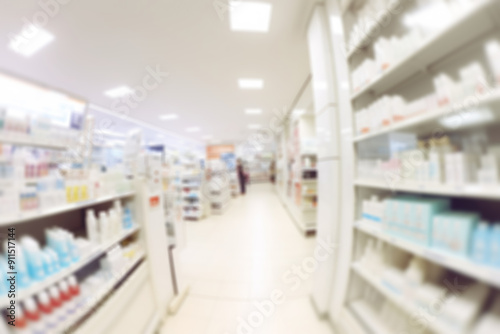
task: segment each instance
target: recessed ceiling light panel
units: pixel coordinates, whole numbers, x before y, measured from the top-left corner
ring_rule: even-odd
[[[262,109],[254,108],[247,108],[249,109],[245,109],[245,113],[251,115],[262,114]]]
[[[17,35],[10,36],[9,48],[15,52],[25,57],[29,57],[50,43],[55,39],[54,35],[43,29],[32,24],[27,26]]]
[[[164,121],[166,121],[178,119],[178,115],[176,114],[163,114],[165,115],[160,115],[159,118]]]
[[[130,95],[135,92],[134,91],[134,90],[129,87],[124,85],[125,86],[120,86],[109,90],[104,92],[105,95],[112,98],[117,98],[125,96]]]
[[[239,79],[238,82],[239,88],[244,89],[263,89],[264,83],[262,79]]]
[[[231,10],[229,13],[231,30],[236,31],[261,32],[268,32],[269,30],[272,9],[272,5],[270,3],[260,2],[250,2],[238,0],[229,1]]]

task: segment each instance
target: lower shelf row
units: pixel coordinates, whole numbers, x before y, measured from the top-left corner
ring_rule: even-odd
[[[123,249],[117,247],[109,251],[105,258],[100,261],[100,265],[96,271],[78,276],[72,276],[62,280],[47,289],[40,292],[35,296],[23,300],[13,299],[5,313],[7,324],[0,322],[0,333],[61,333],[74,330],[85,321],[86,316],[107,299],[120,282],[127,278],[140,262],[144,260],[145,254],[136,243]]]

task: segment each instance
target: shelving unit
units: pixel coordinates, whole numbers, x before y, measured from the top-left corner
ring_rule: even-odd
[[[448,185],[420,184],[413,182],[406,182],[402,181],[391,184],[388,182],[382,182],[362,180],[356,180],[355,185],[359,187],[373,188],[388,191],[397,191],[417,194],[421,194],[441,196],[466,198],[487,199],[500,199],[500,188],[494,187],[495,186],[489,187],[482,185]]]
[[[371,333],[376,334],[396,334],[393,330],[387,327],[380,319],[372,307],[362,300],[357,301],[353,302],[348,306],[355,316],[359,318],[366,328],[369,328]]]
[[[431,37],[407,57],[401,60],[376,77],[371,79],[369,84],[363,87],[351,96],[353,102],[367,93],[371,93],[374,95],[380,94],[401,83],[415,75],[421,71],[427,69],[462,46],[485,33],[494,29],[495,25],[495,21],[490,15],[489,11],[497,2],[494,0],[478,0],[473,6],[471,10],[467,11],[456,17],[454,22],[448,27],[442,31]]]
[[[361,265],[359,259],[363,249],[369,241],[389,247],[391,252],[422,259],[451,275],[464,276],[474,282],[479,282],[496,289],[500,288],[500,268],[475,262],[472,258],[422,245],[395,235],[384,229],[384,224],[361,219],[362,201],[373,195],[408,194],[449,198],[461,204],[479,200],[500,201],[500,187],[467,182],[455,185],[449,183],[416,181],[410,179],[385,180],[381,169],[378,179],[367,179],[354,173],[352,185],[355,198],[346,201],[354,217],[354,222],[342,221],[344,236],[350,238],[343,247],[340,268],[345,274],[336,292],[344,292],[342,306],[332,311],[338,326],[348,333],[398,333],[397,328],[388,328],[377,311],[365,300],[367,287],[377,291],[383,300],[401,311],[403,316],[411,317],[422,313],[421,308],[410,298],[387,287],[382,278]],[[484,59],[482,46],[487,39],[499,37],[495,32],[499,25],[500,3],[493,0],[470,1],[470,8],[454,16],[447,27],[435,31],[414,48],[410,54],[382,69],[377,68],[378,74],[356,90],[352,88],[346,97],[347,103],[341,114],[344,124],[356,124],[355,113],[365,108],[382,96],[399,96],[408,103],[414,99],[437,95],[432,80],[435,75],[443,73],[454,77],[465,66],[476,60],[485,71],[489,65]],[[370,129],[360,135],[356,129],[349,133],[343,131],[342,136],[350,136],[349,144],[354,154],[354,167],[359,162],[358,149],[379,136],[402,132],[416,135],[420,139],[425,140],[434,135],[434,130],[441,129],[443,133],[459,134],[469,131],[478,131],[486,126],[500,126],[500,92],[497,81],[488,80],[487,93],[473,95],[475,102],[467,104],[465,89],[462,101],[451,101],[446,105],[420,110],[412,115],[398,120],[390,118],[389,124],[379,125],[369,125]],[[361,62],[372,55],[373,44],[379,37],[390,38],[402,33],[401,29],[411,29],[407,24],[402,28],[405,16],[419,4],[415,2],[410,6],[402,1],[395,1],[403,10],[396,15],[390,15],[391,23],[384,25],[380,24],[367,27],[365,33],[350,45],[342,60],[347,71],[341,80],[352,80],[351,73]],[[487,109],[492,111],[492,118],[485,122],[455,128],[442,125],[446,117],[471,109]],[[343,29],[347,28],[356,15],[357,6],[364,1],[344,1],[339,9],[343,22]],[[450,334],[456,332],[445,325],[439,315],[429,322],[423,332],[435,334]],[[410,334],[417,333],[416,329],[405,331]]]
[[[93,311],[93,309],[105,300],[113,291],[119,283],[132,273],[136,266],[138,266],[146,257],[145,252],[140,252],[131,259],[128,262],[116,275],[103,286],[92,296],[87,298],[84,306],[75,313],[68,319],[65,322],[58,330],[62,332],[70,331],[83,317]],[[123,287],[118,287],[119,291],[123,289]]]
[[[114,246],[139,231],[140,227],[136,226],[131,229],[126,231],[121,235],[106,243],[95,247],[93,251],[76,263],[72,264],[70,267],[63,269],[58,273],[44,280],[44,281],[35,283],[25,290],[21,290],[17,295],[17,300],[24,300],[46,289],[83,268],[96,260],[103,255]],[[3,308],[9,305],[9,299],[3,296],[0,300],[0,307]]]
[[[354,137],[353,142],[358,143],[385,134],[404,130],[410,132],[420,132],[430,128],[439,128],[441,125],[438,120],[444,116],[451,115],[457,110],[457,106],[449,105],[444,107],[428,111],[407,119],[392,124],[374,132],[371,132]],[[486,94],[478,97],[474,104],[474,108],[487,107],[494,109],[500,106],[500,89],[495,89]],[[495,118],[492,122],[500,122],[500,114],[497,112],[494,114]]]
[[[498,288],[500,288],[500,268],[477,264],[470,259],[434,249],[422,246],[395,236],[385,233],[380,225],[371,222],[361,221],[355,222],[355,228],[360,231],[383,241],[398,248],[444,267],[455,271]]]
[[[36,147],[54,150],[67,150],[69,145],[55,142],[50,139],[46,139],[34,138],[28,135],[12,133],[10,134],[1,131],[0,136],[0,143],[13,144],[11,145],[23,146]]]
[[[64,213],[82,209],[119,199],[130,197],[134,195],[133,191],[121,194],[105,196],[94,200],[86,201],[77,203],[69,204],[63,206],[50,209],[44,211],[40,211],[21,214],[19,217],[10,219],[4,219],[0,220],[0,226],[10,226],[41,218],[48,217]]]

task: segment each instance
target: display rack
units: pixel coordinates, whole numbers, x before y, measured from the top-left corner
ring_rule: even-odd
[[[17,295],[18,300],[22,300],[31,297],[55,284],[65,278],[76,273],[81,269],[93,262],[105,254],[109,249],[118,244],[123,240],[126,239],[139,231],[140,227],[136,226],[129,230],[126,230],[123,234],[104,244],[96,246],[89,254],[79,261],[68,268],[63,269],[58,273],[48,278],[41,282],[35,284],[25,290],[21,290]],[[0,307],[3,308],[9,305],[9,301],[7,297],[2,297],[0,300]]]
[[[206,193],[210,203],[211,212],[215,214],[223,214],[229,207],[232,197],[232,192],[234,192],[234,187],[236,179],[236,172],[233,170],[229,170],[228,164],[221,160],[210,160],[207,164],[207,181],[203,192]]]
[[[20,214],[19,217],[7,218],[0,219],[0,226],[9,226],[18,224],[38,219],[52,216],[64,213],[82,209],[89,207],[116,200],[133,196],[135,192],[131,191],[125,193],[114,195],[105,196],[94,200],[79,202],[80,203],[67,204],[63,206],[50,209],[42,211],[31,212],[25,213]]]
[[[365,179],[358,176],[354,182],[355,197],[351,207],[356,217],[354,222],[342,222],[350,231],[344,235],[352,235],[352,247],[347,246],[349,252],[343,259],[344,270],[348,272],[342,307],[337,325],[348,333],[399,333],[398,328],[388,327],[383,314],[368,304],[366,291],[371,288],[380,295],[380,310],[389,304],[401,311],[401,318],[410,318],[419,315],[427,316],[426,311],[409,297],[408,292],[396,292],[379,273],[375,273],[359,262],[360,256],[372,240],[378,245],[390,247],[392,254],[403,255],[424,260],[453,277],[464,277],[471,282],[480,282],[492,288],[500,288],[500,270],[490,265],[480,264],[468,257],[441,250],[405,239],[386,230],[382,223],[362,218],[364,200],[373,195],[389,196],[403,193],[426,196],[436,196],[462,201],[484,200],[495,201],[500,200],[500,189],[495,185],[426,183],[403,178],[394,182],[382,179]],[[467,3],[469,7],[454,17],[448,26],[425,38],[420,45],[416,45],[410,54],[381,70],[363,86],[350,92],[350,105],[342,115],[356,121],[354,114],[384,94],[409,96],[412,85],[432,86],[432,78],[441,71],[456,72],[456,67],[463,66],[465,62],[477,61],[484,66],[482,59],[483,43],[489,39],[498,36],[495,32],[499,25],[500,7],[498,1],[480,0]],[[500,124],[498,112],[500,94],[494,82],[486,94],[475,94],[475,103],[464,107],[465,95],[462,100],[452,101],[447,105],[422,111],[405,119],[395,120],[376,129],[371,129],[363,133],[353,130],[352,148],[356,155],[354,165],[358,163],[360,146],[382,135],[404,132],[428,138],[435,129],[445,129],[446,134],[461,133],[462,128],[443,127],[442,119],[458,111],[465,111],[475,108],[487,108],[494,110],[492,118],[488,120],[488,126]],[[374,24],[356,41],[352,44],[345,56],[350,72],[366,57],[370,57],[374,42],[379,36],[388,37],[392,24],[400,24],[414,7],[402,1],[395,1],[404,11],[397,15],[390,15],[393,23],[385,25]],[[479,312],[473,318],[467,330],[451,327],[449,317],[446,325],[440,313],[423,328],[407,328],[405,333],[468,333],[477,323],[480,316]],[[352,6],[352,1],[344,1],[343,11],[344,29],[347,30],[358,6]],[[485,123],[479,123],[467,128],[472,130],[485,129]],[[480,309],[486,311],[485,304]],[[351,109],[353,114],[346,115]]]
[[[276,175],[275,188],[282,203],[288,212],[299,231],[305,235],[315,234],[317,227],[317,211],[318,193],[317,189],[318,165],[318,147],[316,135],[316,117],[312,112],[312,98],[310,77],[308,78],[296,97],[297,103],[287,118],[283,120],[283,130],[278,138],[276,160]]]

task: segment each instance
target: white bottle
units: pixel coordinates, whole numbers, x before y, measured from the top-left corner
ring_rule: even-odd
[[[99,221],[100,241],[102,243],[107,242],[110,238],[110,223],[109,218],[105,211],[101,211],[99,214]]]
[[[108,214],[110,225],[110,238],[115,238],[118,234],[118,226],[117,228],[118,221],[118,217],[115,210],[114,209],[110,209]]]
[[[119,200],[115,200],[117,201],[114,201],[114,209],[117,215],[118,223],[118,230],[120,234],[123,232],[123,209],[120,201]]]
[[[94,211],[95,210],[89,209],[86,212],[86,226],[87,234],[89,241],[95,245],[98,245],[100,241],[99,232],[99,228],[97,220]]]
[[[37,295],[37,298],[39,303],[39,307],[46,332],[50,333],[54,331],[58,324],[58,320],[54,310],[54,308],[51,304],[49,296],[44,290]]]

